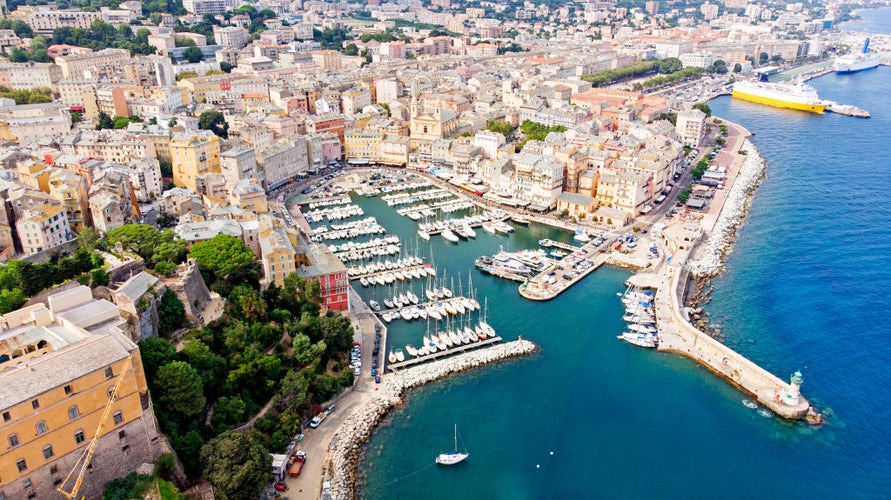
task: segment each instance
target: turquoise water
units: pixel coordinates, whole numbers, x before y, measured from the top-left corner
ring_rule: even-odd
[[[686,359],[631,347],[614,338],[622,329],[620,304],[616,295],[628,273],[604,267],[552,302],[534,303],[519,298],[515,284],[473,272],[473,284],[488,301],[490,322],[506,339],[524,335],[543,347],[537,354],[453,377],[412,391],[404,406],[392,412],[374,434],[361,468],[367,479],[362,493],[369,498],[646,498],[823,496],[885,497],[891,484],[891,440],[885,429],[891,402],[891,349],[885,317],[891,285],[891,220],[887,199],[891,184],[887,158],[891,119],[891,68],[841,77],[829,76],[812,82],[824,98],[861,106],[872,112],[872,120],[790,112],[722,98],[710,103],[716,114],[741,123],[757,134],[753,139],[769,162],[768,172],[722,278],[715,280],[716,291],[709,312],[723,324],[728,343],[781,377],[803,367],[805,378],[803,393],[828,414],[830,423],[818,429],[763,417],[739,403],[745,396]],[[553,231],[532,225],[533,236],[493,237],[480,232],[479,241],[448,246],[434,240],[436,266],[465,281],[474,258],[498,248],[526,248]],[[454,422],[471,457],[459,466],[444,468],[431,465],[436,454],[451,447]],[[394,233],[410,237],[415,226],[374,200],[361,200]],[[392,324],[396,344],[420,337],[423,327]]]

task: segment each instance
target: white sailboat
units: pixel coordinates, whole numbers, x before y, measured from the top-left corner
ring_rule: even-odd
[[[457,427],[455,424],[454,443],[454,451],[439,454],[435,461],[437,464],[444,465],[454,465],[464,460],[469,457],[469,453],[466,453],[466,448],[464,453],[459,453],[457,445]]]

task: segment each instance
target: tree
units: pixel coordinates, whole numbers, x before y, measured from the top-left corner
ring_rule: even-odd
[[[165,404],[169,409],[187,416],[195,416],[203,411],[206,401],[203,392],[203,382],[197,371],[190,364],[180,361],[172,361],[158,368],[155,383],[159,390],[159,400]]]
[[[220,69],[225,73],[230,73],[231,71],[235,66],[227,62],[221,60],[220,65]]]
[[[27,300],[27,298],[22,290],[18,288],[11,289],[5,289],[0,292],[0,314],[2,314],[19,309]]]
[[[193,245],[189,253],[189,257],[195,258],[200,268],[208,270],[219,276],[226,276],[240,269],[249,268],[255,264],[254,255],[251,249],[245,245],[241,239],[230,235],[222,234],[203,242]]]
[[[228,138],[228,130],[229,126],[222,112],[216,111],[206,111],[201,113],[199,120],[199,129],[212,131],[216,136],[223,138]]]
[[[147,379],[151,381],[155,381],[155,375],[160,367],[173,360],[176,353],[175,347],[169,342],[163,339],[155,337],[151,337],[139,342],[140,352]]]
[[[110,275],[104,269],[99,268],[93,270],[91,274],[92,281],[94,285],[99,286],[108,286],[110,279]]]
[[[79,247],[87,250],[91,250],[95,248],[96,243],[100,240],[101,236],[99,232],[94,228],[90,226],[84,226],[78,235],[78,243]]]
[[[343,53],[347,56],[355,56],[359,53],[357,45],[354,43],[349,43],[344,49]]]
[[[713,114],[709,105],[705,103],[698,103],[693,106],[693,109],[697,109],[703,112],[708,117],[709,117]]]
[[[769,60],[769,54],[766,52],[761,52],[759,55],[759,64],[762,65],[766,64]]]
[[[186,48],[183,52],[183,57],[190,63],[194,63],[201,62],[204,58],[202,51],[197,47],[193,46]]]
[[[186,70],[180,72],[176,74],[176,80],[179,81],[183,79],[192,78],[198,77],[198,73],[195,71],[190,70]]]
[[[740,63],[736,63],[733,68],[733,73],[740,73],[742,70],[742,66]]]
[[[178,217],[175,215],[168,212],[162,210],[159,215],[156,221],[159,227],[164,228],[169,228],[175,226],[178,222]]]
[[[110,244],[121,243],[125,249],[134,252],[144,260],[148,269],[153,269],[158,262],[167,261],[178,263],[184,262],[186,253],[186,242],[182,240],[170,229],[159,230],[155,227],[144,224],[129,224],[114,229],[108,232],[106,239]]]
[[[113,129],[115,124],[109,115],[101,111],[98,116],[98,120],[97,129]]]
[[[158,332],[162,337],[167,338],[176,330],[185,324],[185,310],[182,303],[175,293],[167,289],[161,299],[158,310],[159,323],[158,326]]]
[[[505,136],[505,137],[509,137],[514,131],[514,127],[508,123],[503,121],[495,121],[488,124],[487,130],[494,132],[499,133]]]
[[[201,452],[201,461],[203,465],[203,474],[215,488],[215,493],[223,500],[237,500],[257,497],[267,483],[272,482],[271,458],[261,436],[257,432],[250,435],[228,430],[203,446]]]

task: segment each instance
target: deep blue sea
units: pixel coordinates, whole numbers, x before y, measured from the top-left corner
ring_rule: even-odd
[[[839,28],[846,31],[853,31],[871,33],[882,33],[886,34],[891,32],[891,8],[883,8],[879,9],[874,9],[858,10],[857,12],[861,19],[860,21],[853,21],[840,24]]]
[[[811,82],[824,98],[868,108],[874,118],[866,120],[827,114],[822,116],[775,109],[721,97],[710,104],[715,114],[740,123],[757,134],[752,139],[770,164],[729,260],[726,274],[717,279],[709,313],[722,325],[729,344],[783,379],[799,368],[804,374],[803,394],[827,414],[829,423],[819,428],[764,417],[740,404],[744,395],[687,359],[631,347],[614,338],[622,329],[620,302],[616,295],[628,273],[604,267],[555,300],[539,304],[523,300],[516,294],[516,284],[471,272],[480,297],[488,297],[490,322],[505,338],[528,337],[542,346],[538,354],[455,376],[410,392],[404,406],[391,412],[373,436],[361,468],[365,477],[365,498],[407,499],[670,498],[889,497],[891,490],[891,332],[887,318],[891,280],[891,168],[888,164],[891,110],[891,67],[842,77],[828,76]],[[539,225],[509,237],[480,234],[478,241],[447,246],[441,240],[417,245],[426,256],[432,244],[437,267],[465,284],[474,258],[499,248],[532,248],[540,237],[569,237]],[[417,227],[375,199],[360,201],[394,233],[409,238]],[[452,447],[452,427],[455,422],[471,458],[448,469],[432,465],[435,455]],[[393,345],[419,341],[423,325],[391,327]]]

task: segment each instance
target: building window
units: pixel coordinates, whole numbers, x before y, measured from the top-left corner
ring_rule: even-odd
[[[41,420],[36,423],[36,427],[37,435],[41,435],[47,432],[47,426],[45,421]]]
[[[51,474],[55,474],[58,472],[58,468],[56,464],[50,466],[50,472]]]
[[[11,418],[10,412],[6,411],[7,412],[3,412],[3,418],[4,422],[7,422],[12,419]]]
[[[71,385],[67,385],[65,386],[64,387],[64,391],[66,395],[70,395],[73,391]]]
[[[17,434],[13,433],[8,436],[8,438],[9,448],[13,448],[19,445],[20,443],[19,439]]]
[[[26,478],[23,482],[23,488],[31,488],[32,484],[30,478]]]
[[[116,411],[113,416],[113,420],[115,425],[121,424],[123,422],[123,418],[122,413],[121,411]]]
[[[111,367],[109,367],[105,369],[105,375],[108,379],[109,378],[113,376],[113,371]]]
[[[19,459],[16,463],[19,472],[23,472],[27,470],[27,465],[25,459]]]
[[[126,431],[124,430],[120,430],[118,434],[119,435],[119,439],[124,439],[126,436]]]
[[[45,459],[49,459],[53,457],[54,455],[53,449],[51,445],[46,445],[48,446],[43,447],[43,454]]]
[[[39,400],[36,399],[31,401],[32,407],[34,409],[38,409],[40,405],[39,404]]]
[[[84,442],[85,438],[84,434],[82,430],[77,430],[74,435],[76,443],[79,444],[83,442]]]
[[[79,417],[79,412],[77,406],[73,406],[68,409],[68,413],[70,420],[74,420]]]

